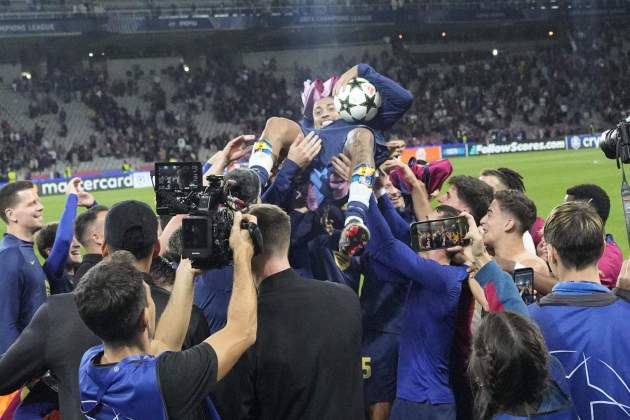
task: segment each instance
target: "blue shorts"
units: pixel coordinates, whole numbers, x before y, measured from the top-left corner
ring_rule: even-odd
[[[396,381],[398,357],[399,334],[371,331],[365,331],[363,336],[362,353],[362,363],[364,382],[364,398],[367,406],[377,402],[393,402],[396,396]]]

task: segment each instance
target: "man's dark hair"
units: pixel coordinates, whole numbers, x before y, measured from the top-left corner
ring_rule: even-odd
[[[171,264],[171,263],[167,258],[159,256],[153,260],[151,265],[149,274],[150,274],[155,284],[159,287],[165,288],[167,286],[173,286],[175,279],[176,271]]]
[[[567,189],[566,194],[573,196],[576,201],[586,201],[594,207],[604,224],[605,224],[609,216],[610,210],[610,199],[607,193],[599,186],[592,184],[580,184]]]
[[[108,207],[103,205],[97,205],[82,213],[76,218],[74,224],[74,228],[75,236],[84,248],[87,242],[87,238],[85,238],[86,233],[91,225],[95,222],[99,213],[108,211]]]
[[[174,262],[178,264],[181,259],[181,256],[183,252],[183,231],[181,226],[174,231],[169,239],[168,243],[167,248],[162,254],[163,258],[170,263]]]
[[[34,185],[31,181],[16,181],[15,182],[9,183],[0,189],[0,217],[5,223],[9,223],[5,213],[7,209],[12,207],[17,204],[17,195],[20,191],[33,189]]]
[[[255,172],[249,169],[242,169],[238,168],[228,172],[225,176],[225,180],[235,182],[231,188],[232,195],[242,200],[247,205],[257,204],[260,193],[260,181]]]
[[[517,220],[517,231],[521,234],[529,230],[536,220],[537,211],[535,203],[522,192],[517,190],[502,190],[496,192],[494,197],[502,211],[510,213]]]
[[[140,229],[131,228],[125,234],[125,245],[119,248],[109,244],[109,252],[127,251],[131,253],[137,261],[144,260],[154,253],[155,244],[151,244],[149,245],[143,244],[139,237],[142,233]]]
[[[538,407],[549,384],[549,356],[545,341],[538,327],[528,319],[514,312],[488,313],[483,319],[475,335],[473,342],[473,350],[469,365],[469,375],[475,384],[475,399],[476,419],[489,420],[501,412],[526,413],[529,406]]]
[[[496,169],[486,169],[482,171],[481,176],[493,176],[499,179],[499,181],[509,189],[517,190],[525,193],[525,187],[523,181],[523,177],[517,172],[511,169],[507,168],[500,168]]]
[[[443,218],[455,217],[459,216],[461,212],[453,207],[448,205],[440,205],[435,208],[435,209],[441,216]]]
[[[556,207],[547,219],[543,231],[545,242],[555,248],[562,263],[566,268],[580,270],[597,263],[603,253],[604,245],[604,232],[603,223],[593,206],[585,202],[579,201],[570,201]]]
[[[291,226],[289,217],[286,212],[277,206],[269,204],[257,204],[250,207],[249,214],[256,216],[257,220],[257,224],[260,230],[263,242],[263,255],[267,256],[283,254],[288,252],[291,234]]]
[[[105,240],[111,253],[119,250],[130,251],[137,260],[142,260],[147,258],[152,255],[157,240],[158,220],[153,210],[145,203],[133,200],[127,200],[116,204],[110,208],[107,214],[105,222]]]
[[[49,257],[48,252],[45,250],[53,247],[54,242],[59,223],[57,222],[52,222],[45,225],[42,229],[37,232],[35,239],[35,243],[37,247],[38,253],[45,259]]]
[[[88,328],[104,342],[110,345],[117,346],[123,345],[133,340],[140,331],[139,319],[142,312],[147,306],[147,300],[142,273],[134,267],[134,258],[128,251],[118,251],[91,268],[82,278],[74,291],[74,298],[80,317]]]
[[[463,175],[451,177],[448,183],[457,189],[457,195],[466,205],[471,210],[471,214],[478,225],[479,222],[487,212],[493,197],[493,190],[488,184],[474,177]]]

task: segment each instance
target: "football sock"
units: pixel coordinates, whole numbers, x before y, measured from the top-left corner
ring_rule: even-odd
[[[255,142],[249,162],[249,168],[257,174],[261,183],[261,187],[265,187],[270,177],[270,172],[273,166],[272,146],[271,142],[261,137],[259,140]]]
[[[353,169],[349,191],[349,197],[346,212],[346,224],[355,221],[359,221],[363,222],[367,213],[369,206],[370,198],[372,194],[372,187],[374,179],[375,168],[365,164],[359,164]]]

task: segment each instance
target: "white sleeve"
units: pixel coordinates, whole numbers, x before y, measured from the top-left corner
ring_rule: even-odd
[[[536,251],[536,247],[534,243],[533,239],[529,231],[525,231],[523,235],[523,242],[525,249],[533,255],[535,256],[537,255]]]

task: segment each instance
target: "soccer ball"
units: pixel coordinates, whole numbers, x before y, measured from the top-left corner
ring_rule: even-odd
[[[339,92],[334,98],[335,108],[342,118],[349,123],[366,122],[371,120],[376,116],[381,105],[381,98],[380,94],[373,85],[366,79],[357,77],[349,81]]]

